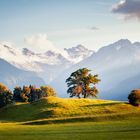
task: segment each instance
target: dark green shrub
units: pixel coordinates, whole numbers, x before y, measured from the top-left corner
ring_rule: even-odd
[[[139,106],[140,104],[140,90],[132,90],[128,97],[129,103],[135,106]]]
[[[21,96],[22,92],[22,91],[21,87],[18,87],[18,86],[14,88],[13,95],[13,99],[16,101],[22,102],[23,101]]]
[[[13,102],[13,95],[11,91],[9,90],[8,89],[6,86],[0,83],[0,107],[7,106],[5,105],[9,104]]]

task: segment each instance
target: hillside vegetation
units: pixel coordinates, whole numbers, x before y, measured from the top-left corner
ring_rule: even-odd
[[[4,107],[4,108],[0,109],[0,121],[3,122],[23,122],[28,121],[28,123],[50,123],[78,121],[97,121],[117,119],[123,119],[135,117],[140,115],[140,109],[139,107],[135,107],[127,103],[115,101],[100,100],[92,99],[66,99],[55,97],[47,97],[33,103],[18,103]]]
[[[18,103],[11,105],[5,107],[0,109],[0,139],[5,140],[13,140],[17,139],[24,140],[42,140],[46,139],[57,140],[70,140],[74,139],[79,140],[91,140],[95,139],[102,140],[125,140],[123,139],[132,140],[139,140],[140,134],[140,121],[139,117],[140,113],[140,107],[136,107],[131,105],[127,103],[114,101],[101,100],[89,99],[65,99],[54,97],[47,97],[33,103]]]

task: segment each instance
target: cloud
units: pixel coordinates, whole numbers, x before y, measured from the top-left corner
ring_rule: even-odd
[[[57,48],[54,47],[53,43],[49,40],[48,39],[47,35],[45,34],[35,34],[37,35],[33,35],[29,37],[26,37],[24,40],[25,44],[26,42],[31,48],[32,46],[32,50],[39,52],[44,52],[49,50],[57,52],[58,51]]]
[[[89,29],[93,30],[99,30],[99,28],[95,26],[94,26]]]
[[[140,20],[140,0],[121,0],[120,2],[113,6],[111,11],[114,13],[117,13],[123,15],[124,19],[136,18],[136,19]]]

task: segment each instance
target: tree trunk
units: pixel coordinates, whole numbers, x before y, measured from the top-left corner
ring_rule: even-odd
[[[84,98],[86,98],[86,92],[84,95]]]

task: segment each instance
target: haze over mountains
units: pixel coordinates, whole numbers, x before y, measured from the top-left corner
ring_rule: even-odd
[[[96,52],[88,49],[81,45],[67,49],[64,49],[63,53],[61,53],[50,50],[44,53],[36,53],[31,50],[25,48],[21,51],[17,49],[11,45],[6,43],[0,43],[0,65],[3,69],[0,73],[0,82],[4,82],[8,86],[11,88],[20,83],[20,85],[29,83],[38,85],[45,84],[50,84],[58,91],[58,96],[65,97],[67,96],[66,91],[67,87],[65,81],[68,76],[75,70],[79,68],[87,67],[87,68],[91,69],[94,74],[98,74],[101,79],[101,83],[98,86],[100,92],[99,97],[106,99],[126,100],[129,93],[132,89],[136,88],[140,88],[139,80],[140,76],[140,42],[136,42],[132,43],[127,39],[121,39],[121,40],[101,48]],[[18,70],[18,78],[16,75]]]
[[[30,85],[32,83],[33,85],[37,85],[38,86],[43,85],[45,84],[44,80],[39,77],[36,73],[30,71],[26,71],[19,69],[2,59],[0,59],[0,82],[4,83],[6,85],[10,88],[13,88],[18,85]]]

